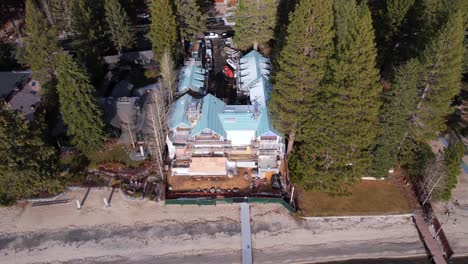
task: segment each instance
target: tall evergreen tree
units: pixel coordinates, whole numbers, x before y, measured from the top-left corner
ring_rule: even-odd
[[[55,93],[53,86],[50,85],[56,75],[54,73],[56,66],[55,54],[61,50],[58,44],[57,38],[58,36],[56,30],[52,27],[49,26],[47,20],[42,12],[38,8],[33,0],[26,0],[26,10],[25,25],[27,38],[25,44],[25,60],[30,67],[33,73],[33,78],[39,81],[44,89],[48,99],[53,98]]]
[[[151,16],[151,22],[150,31],[148,34],[148,38],[152,43],[154,55],[158,62],[165,50],[169,50],[171,55],[175,56],[177,49],[177,29],[175,16],[172,7],[171,3],[167,0],[151,0],[150,4]]]
[[[32,123],[28,123],[18,114],[8,109],[4,102],[0,102],[0,155],[3,157],[0,160],[0,204],[13,204],[17,199],[30,197],[42,190],[53,192],[60,190],[60,184],[57,178],[57,155],[55,149],[47,145],[41,137],[42,130]]]
[[[72,5],[74,0],[48,0],[48,5],[54,25],[58,30],[67,32],[71,32],[72,28],[71,29],[72,21],[71,13]]]
[[[106,20],[110,30],[112,41],[120,54],[124,48],[130,48],[134,46],[136,42],[135,30],[127,14],[120,4],[118,0],[105,0],[105,10]]]
[[[379,63],[381,64],[382,68],[386,70],[392,67],[388,68],[391,63],[399,63],[396,52],[396,47],[398,47],[403,34],[402,29],[404,21],[414,4],[415,0],[387,0],[385,1],[376,1],[374,5],[382,5],[374,13],[374,26],[376,30],[376,38],[378,49]]]
[[[309,139],[301,146],[300,150],[292,160],[292,165],[297,179],[307,188],[323,190],[332,193],[345,193],[348,185],[359,181],[361,177],[367,175],[371,160],[370,152],[378,132],[377,122],[380,105],[379,95],[382,88],[379,83],[379,73],[376,67],[376,52],[374,40],[374,34],[370,12],[364,4],[358,6],[354,0],[336,0],[334,4],[336,37],[335,38],[335,52],[324,91],[321,96],[320,105],[322,109],[314,118],[313,122],[323,125],[321,127],[305,130],[305,137]]]
[[[181,32],[181,36],[185,39],[190,40],[194,40],[197,33],[203,33],[206,29],[206,16],[201,14],[199,7],[197,4],[196,0],[176,0],[175,3],[177,14],[178,25]]]
[[[371,169],[371,175],[375,177],[386,177],[388,170],[396,163],[400,146],[409,129],[410,117],[416,109],[418,97],[418,86],[421,80],[422,66],[417,60],[412,60],[398,69],[390,88],[384,92],[382,97],[383,105],[380,111],[380,124],[382,128],[382,133],[380,134],[375,147],[373,161]]]
[[[317,98],[321,91],[321,83],[325,75],[328,63],[333,51],[333,10],[331,1],[311,0],[300,2],[291,17],[285,46],[280,55],[277,72],[274,77],[275,88],[271,99],[270,108],[277,127],[288,136],[287,154],[291,153],[296,136],[300,139],[305,122],[318,111]]]
[[[398,31],[403,21],[407,14],[409,9],[413,6],[415,0],[387,0],[386,3],[386,13],[385,15],[387,19],[390,26],[392,32],[394,33]]]
[[[256,50],[259,44],[264,44],[271,40],[274,36],[274,30],[275,28],[278,0],[240,0],[237,5],[236,16],[234,30],[236,31],[235,40],[235,45],[241,49],[246,50],[252,47]]]
[[[91,77],[92,82],[95,84],[99,83],[104,74],[100,55],[104,48],[103,45],[103,40],[104,32],[92,9],[88,5],[86,0],[74,0],[72,7],[72,28],[74,36],[72,44],[73,51],[77,54],[79,61],[84,64]]]
[[[278,0],[278,6],[277,11],[278,9],[277,19],[274,32],[275,46],[273,53],[269,56],[273,58],[278,57],[285,44],[287,33],[287,28],[289,24],[289,18],[290,14],[294,11],[298,0]]]
[[[68,128],[67,133],[71,138],[71,143],[82,153],[88,156],[92,154],[101,147],[105,137],[103,132],[104,126],[102,114],[93,95],[94,88],[90,83],[89,79],[84,70],[69,56],[64,54],[60,56],[59,65],[57,72],[58,83],[57,88],[59,96],[61,116]]]
[[[336,43],[335,58],[332,67],[332,79],[329,86],[330,114],[332,118],[330,131],[334,147],[331,148],[335,159],[333,166],[341,177],[351,182],[358,180],[367,173],[370,163],[370,147],[374,144],[378,131],[377,121],[380,104],[379,96],[382,88],[379,82],[379,73],[376,67],[376,57],[375,38],[370,11],[364,3],[358,6],[354,0],[339,0],[334,3],[335,11]]]
[[[463,44],[464,34],[463,21],[460,12],[451,13],[448,20],[438,33],[436,38],[431,41],[422,56],[422,62],[425,67],[425,79],[421,91],[422,96],[418,105],[418,110],[414,120],[414,134],[420,138],[430,138],[434,137],[436,133],[446,129],[446,118],[454,109],[451,102],[455,95],[459,94],[464,50]]]

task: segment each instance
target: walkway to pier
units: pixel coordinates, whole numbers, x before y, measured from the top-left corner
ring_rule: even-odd
[[[430,231],[429,228],[424,219],[424,217],[418,214],[414,214],[414,219],[416,226],[421,238],[422,239],[427,250],[435,264],[447,264],[447,262],[444,257],[443,252],[436,240],[433,237],[433,236]]]
[[[242,246],[242,264],[252,264],[253,261],[252,254],[251,229],[250,226],[250,209],[248,204],[244,202],[240,204],[241,210],[241,224]]]

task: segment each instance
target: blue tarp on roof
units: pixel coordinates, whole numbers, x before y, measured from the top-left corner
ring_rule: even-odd
[[[179,73],[179,78],[178,91],[180,95],[190,90],[195,91],[193,92],[201,93],[204,86],[204,83],[206,70],[201,67],[193,65],[183,66]]]

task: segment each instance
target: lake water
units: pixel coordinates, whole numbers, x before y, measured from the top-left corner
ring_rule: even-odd
[[[408,258],[406,259],[376,259],[356,260],[352,260],[335,262],[331,262],[321,263],[324,264],[431,264],[431,262],[426,258]],[[463,257],[465,258],[456,258],[451,260],[451,264],[468,264],[468,257]]]

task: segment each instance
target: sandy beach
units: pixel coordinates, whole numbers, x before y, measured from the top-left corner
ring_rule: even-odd
[[[452,194],[452,200],[448,202],[439,202],[433,204],[434,210],[440,222],[443,223],[443,229],[448,239],[453,251],[455,252],[454,256],[468,256],[468,174],[463,171],[459,177],[457,185]],[[445,213],[446,209],[450,209],[450,214],[448,217]],[[465,156],[465,163],[468,163],[468,158]],[[456,199],[457,204],[453,203]]]
[[[63,204],[33,207],[29,203],[9,208],[0,208],[0,263],[237,263],[241,263],[240,246],[240,210],[237,204],[231,204],[213,206],[169,206],[151,201],[130,201],[119,192],[115,192],[110,209],[104,207],[103,198],[109,195],[110,189],[91,190],[82,210],[77,210],[74,202]],[[372,258],[417,256],[426,255],[410,216],[370,217],[357,217],[297,219],[288,211],[280,205],[251,204],[251,220],[254,263],[310,263],[355,258]],[[67,192],[67,197],[79,199],[84,196],[84,191]]]

